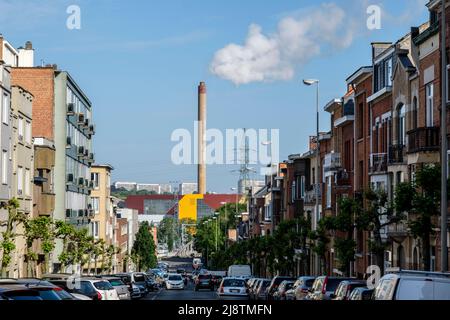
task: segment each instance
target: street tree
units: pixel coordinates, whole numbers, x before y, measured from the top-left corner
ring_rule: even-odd
[[[133,245],[132,251],[132,255],[135,263],[139,271],[146,271],[151,268],[155,268],[157,264],[156,249],[154,241],[153,236],[150,231],[150,226],[148,222],[143,222],[140,226],[137,234],[136,235],[136,239]]]

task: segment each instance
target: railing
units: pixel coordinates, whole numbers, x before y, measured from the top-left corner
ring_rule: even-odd
[[[387,154],[385,153],[380,153],[376,154],[371,154],[370,161],[370,171],[371,173],[375,173],[386,172],[387,170]]]
[[[408,152],[411,153],[421,152],[428,151],[439,151],[440,147],[440,135],[438,127],[427,127],[425,128],[419,128],[408,132]]]
[[[347,186],[351,185],[350,173],[345,170],[341,170],[337,172],[336,177],[336,185],[339,186]]]
[[[324,170],[325,172],[336,171],[340,168],[341,168],[341,154],[339,153],[328,153],[330,154],[326,154],[324,161]]]
[[[312,185],[308,188],[307,189],[305,193],[305,197],[304,199],[305,203],[310,203],[308,204],[315,203],[316,199],[316,190],[318,191],[319,201],[321,201],[321,191],[320,184],[315,184],[317,185]]]
[[[389,164],[400,164],[404,162],[406,151],[406,147],[402,144],[398,144],[396,145],[391,145],[389,148]]]

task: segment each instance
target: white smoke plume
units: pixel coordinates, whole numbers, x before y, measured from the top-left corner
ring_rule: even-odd
[[[267,82],[281,80],[289,80],[294,77],[296,68],[305,64],[315,57],[327,51],[331,52],[349,47],[352,43],[355,36],[355,20],[351,18],[351,14],[347,14],[345,10],[333,3],[329,3],[303,13],[300,17],[289,16],[284,18],[280,21],[276,32],[268,35],[264,34],[260,25],[252,24],[249,28],[248,35],[243,45],[230,44],[216,52],[210,66],[210,71],[221,78],[232,81],[235,85],[247,84],[253,82]]]

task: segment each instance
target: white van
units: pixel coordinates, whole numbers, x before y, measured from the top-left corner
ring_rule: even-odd
[[[227,277],[251,277],[252,275],[252,273],[250,265],[231,265],[228,269]]]
[[[374,300],[450,300],[450,274],[433,272],[409,271],[401,271],[394,273],[385,275],[379,282],[374,292]]]

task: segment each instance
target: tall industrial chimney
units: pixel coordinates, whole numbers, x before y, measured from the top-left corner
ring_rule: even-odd
[[[207,90],[205,82],[201,82],[198,88],[198,146],[198,193],[203,195],[206,194],[206,135],[207,103]]]

